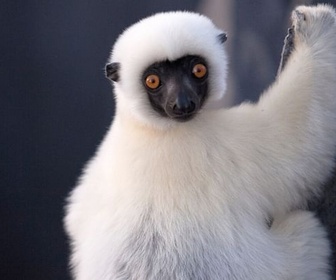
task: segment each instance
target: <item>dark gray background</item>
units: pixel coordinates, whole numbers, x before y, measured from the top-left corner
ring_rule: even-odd
[[[1,2],[0,9],[0,214],[0,279],[58,280],[69,279],[67,264],[68,248],[62,226],[64,199],[75,183],[85,162],[91,157],[111,122],[114,110],[110,83],[104,78],[103,69],[113,43],[120,32],[138,19],[158,11],[184,9],[195,10],[199,1],[195,0],[183,1],[153,1],[102,0],[92,1],[78,0],[70,1],[8,0]],[[247,99],[256,100],[262,90],[266,88],[275,77],[290,10],[296,1],[277,0],[271,1],[251,1],[235,0],[232,18],[235,27],[231,39],[234,46],[231,61],[231,70],[235,77],[235,104]],[[319,205],[323,220],[333,229],[335,225],[334,196],[333,182],[329,182],[329,193]]]

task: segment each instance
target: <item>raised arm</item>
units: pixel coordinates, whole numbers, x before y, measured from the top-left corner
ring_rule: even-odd
[[[286,210],[304,203],[311,193],[318,193],[321,183],[326,180],[332,169],[335,150],[336,137],[336,34],[335,12],[330,6],[320,5],[316,7],[298,7],[293,13],[292,18],[293,24],[286,43],[283,63],[280,67],[280,72],[274,84],[264,94],[257,105],[248,105],[232,109],[231,114],[238,120],[236,124],[238,133],[244,133],[246,137],[240,136],[244,144],[240,146],[241,168],[246,171],[245,176],[257,184],[252,188],[260,190],[261,199],[265,199],[269,203],[268,207],[271,213]]]

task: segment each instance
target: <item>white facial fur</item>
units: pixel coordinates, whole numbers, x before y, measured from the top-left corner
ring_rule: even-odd
[[[175,123],[175,121],[159,116],[150,106],[147,95],[143,87],[141,80],[143,72],[147,67],[156,62],[168,60],[173,61],[187,55],[197,55],[202,57],[207,60],[209,71],[209,93],[207,102],[214,102],[222,98],[225,92],[226,86],[226,81],[227,59],[224,51],[224,47],[218,38],[219,34],[223,33],[206,17],[195,13],[185,12],[171,12],[167,13],[160,13],[142,20],[128,28],[118,39],[113,49],[109,63],[113,62],[117,62],[121,64],[120,75],[120,81],[115,83],[115,90],[117,105],[117,109],[119,113],[130,114],[139,121],[146,125],[164,128]]]

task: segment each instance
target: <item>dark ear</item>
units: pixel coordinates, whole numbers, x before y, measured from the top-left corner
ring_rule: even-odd
[[[113,63],[107,64],[105,68],[105,74],[107,78],[115,82],[117,82],[119,79],[119,75],[120,63],[114,62]]]
[[[223,44],[225,41],[226,43],[227,37],[226,33],[222,33],[218,35],[217,36],[217,37],[220,43]]]

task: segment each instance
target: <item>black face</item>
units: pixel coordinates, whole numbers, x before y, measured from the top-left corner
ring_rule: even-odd
[[[156,63],[148,67],[145,71],[142,78],[143,85],[148,95],[149,100],[154,110],[161,114],[162,116],[171,118],[178,121],[186,121],[191,119],[199,111],[207,97],[208,91],[208,70],[206,61],[202,58],[198,56],[186,56],[174,61],[165,61]]]

